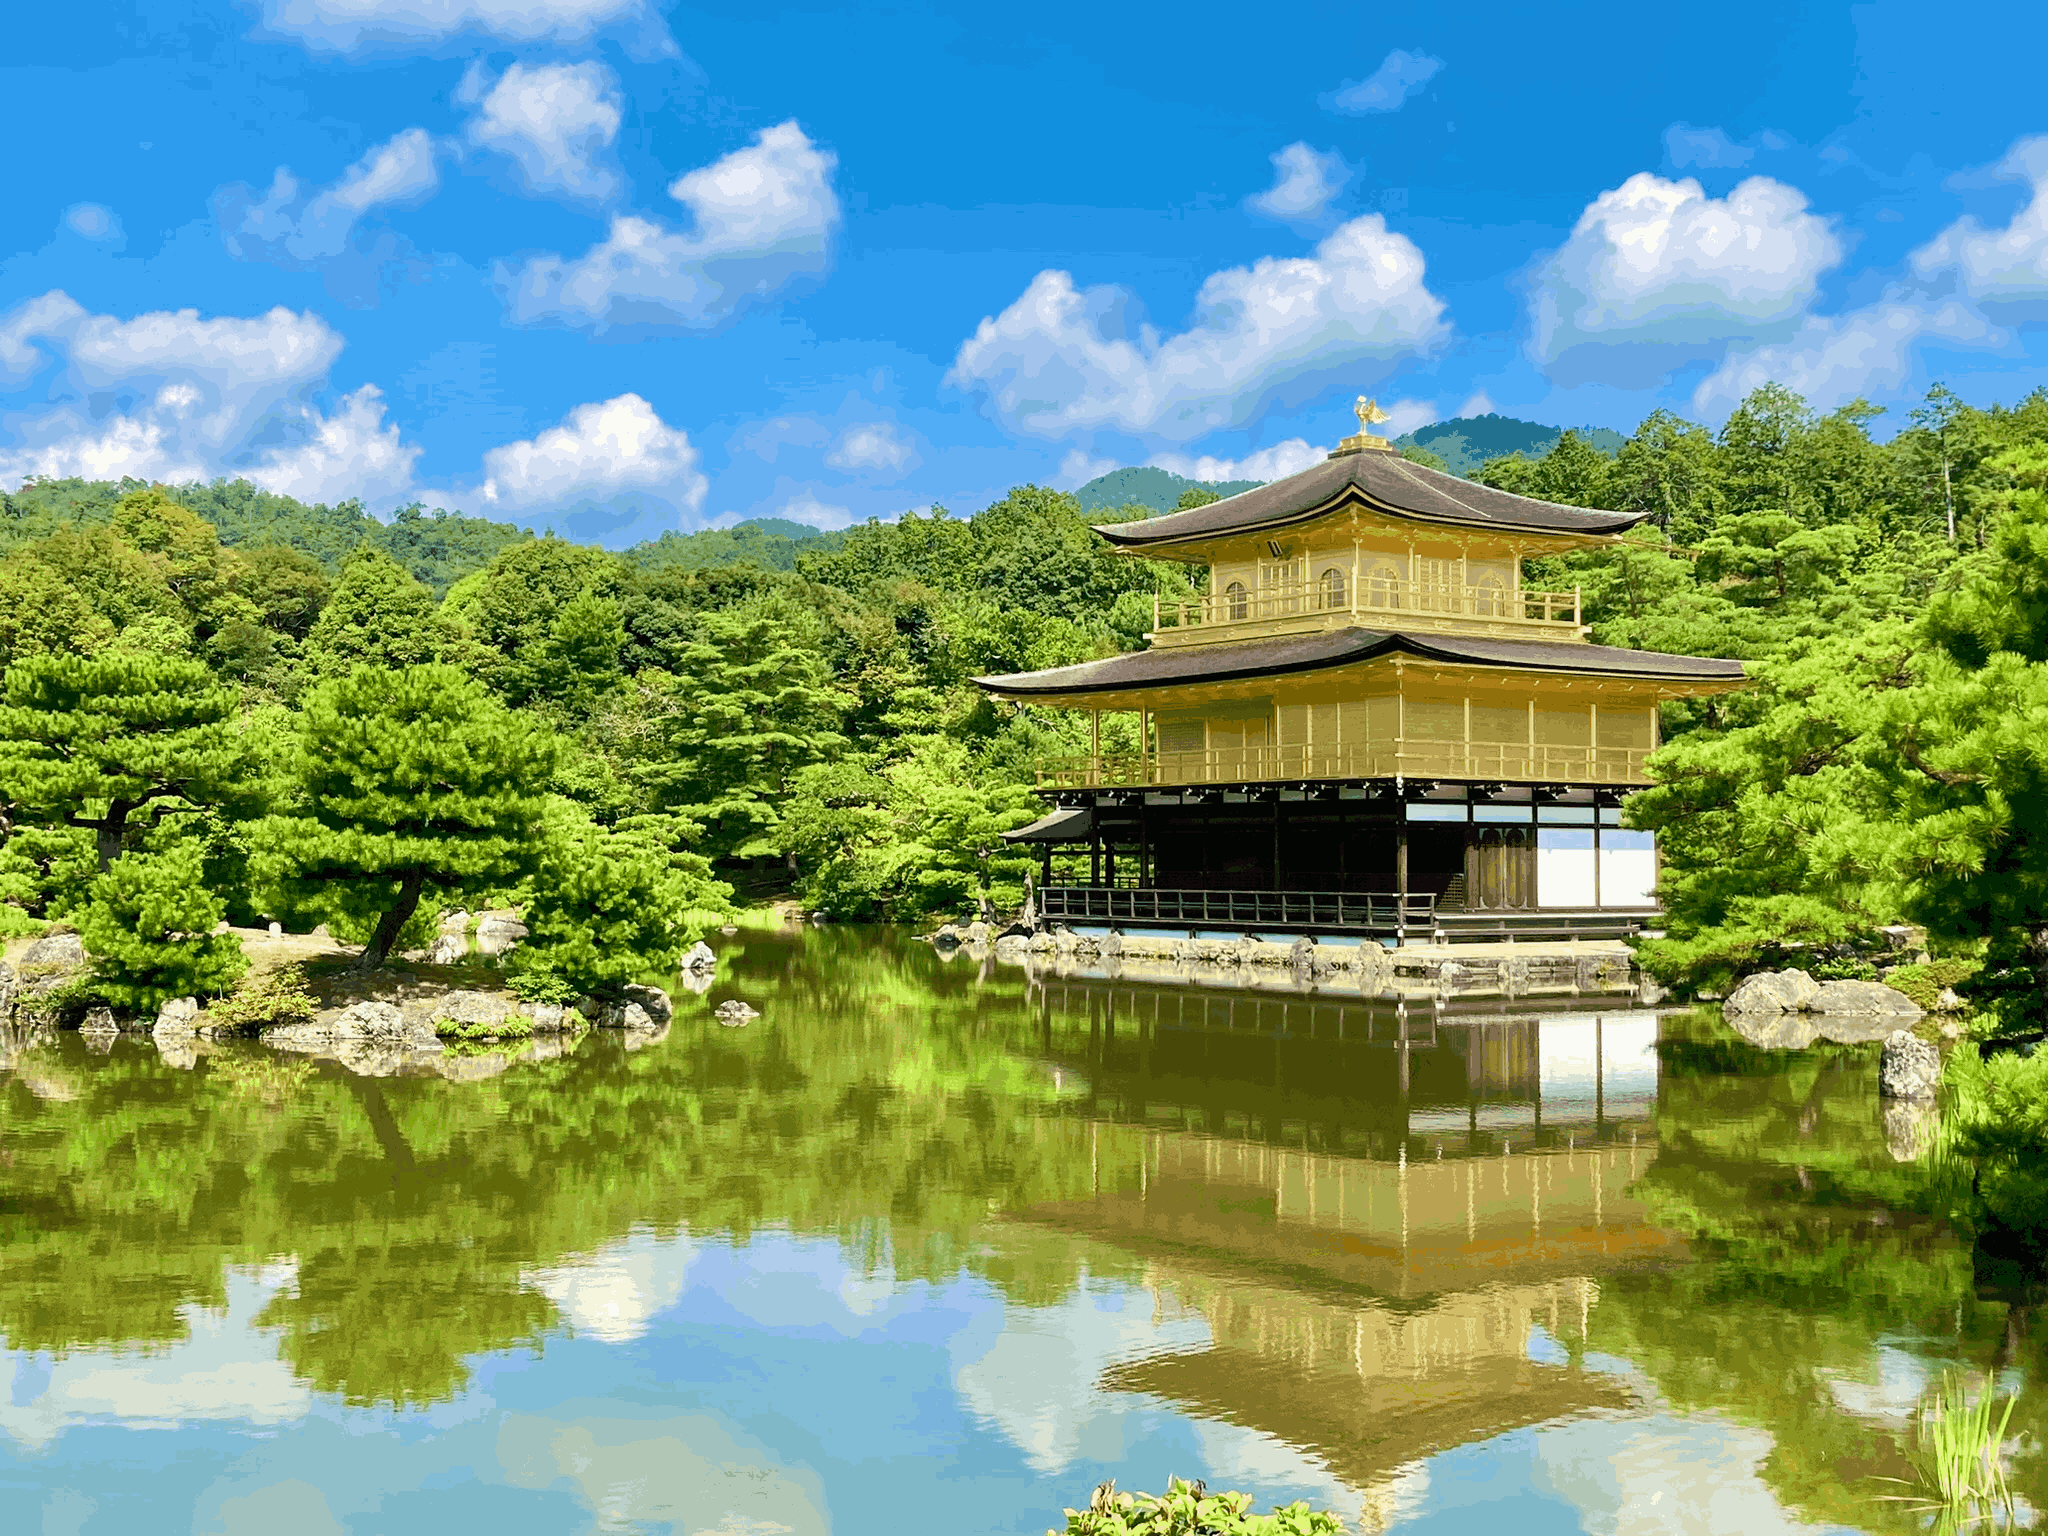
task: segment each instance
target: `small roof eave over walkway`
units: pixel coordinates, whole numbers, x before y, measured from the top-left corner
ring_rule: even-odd
[[[1011,843],[1055,843],[1086,842],[1094,831],[1094,813],[1092,807],[1059,808],[1030,824],[1000,834],[1005,841]]]

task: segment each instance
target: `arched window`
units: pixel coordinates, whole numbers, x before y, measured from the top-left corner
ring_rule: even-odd
[[[1365,595],[1368,607],[1402,607],[1398,574],[1393,564],[1381,563],[1372,567],[1367,577]]]
[[[1320,581],[1321,606],[1327,611],[1342,610],[1346,605],[1346,575],[1340,568],[1332,567],[1323,572]]]
[[[1508,611],[1505,584],[1499,576],[1488,575],[1481,578],[1474,586],[1475,612],[1481,616],[1505,617]]]
[[[1241,582],[1233,581],[1226,587],[1224,595],[1228,618],[1232,621],[1242,621],[1247,617],[1249,608],[1247,587]]]

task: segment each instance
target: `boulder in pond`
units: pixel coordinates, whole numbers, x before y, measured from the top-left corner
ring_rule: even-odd
[[[673,1016],[673,1005],[669,994],[661,988],[647,985],[629,984],[623,990],[623,995],[629,1005],[638,1005],[653,1024],[667,1024]]]
[[[528,937],[528,930],[515,909],[498,909],[483,912],[478,916],[475,934],[475,947],[478,953],[491,957],[501,956],[519,942]]]
[[[683,957],[679,968],[687,973],[707,974],[715,970],[717,965],[717,954],[710,947],[700,940],[693,944]]]
[[[1902,992],[1880,982],[1856,980],[1833,980],[1819,984],[1813,999],[1807,1006],[1809,1012],[1843,1016],[1854,1015],[1913,1020],[1922,1016],[1923,1010]]]
[[[448,992],[429,1006],[428,1017],[433,1022],[485,1028],[501,1025],[514,1010],[510,1001],[501,995],[464,989]]]
[[[1935,1097],[1941,1076],[1941,1060],[1937,1048],[1902,1029],[1892,1033],[1886,1040],[1880,1066],[1879,1083],[1881,1096],[1899,1100],[1927,1100]]]
[[[199,1011],[196,997],[182,997],[167,1000],[162,1004],[152,1030],[159,1043],[168,1037],[191,1036],[195,1031]]]
[[[1743,979],[1726,998],[1723,1005],[1725,1014],[1748,1013],[1752,1014],[1791,1013],[1810,1010],[1821,986],[1807,973],[1797,968],[1779,972],[1757,972]]]
[[[273,1027],[262,1034],[263,1043],[282,1049],[327,1055],[345,1046],[375,1046],[403,1053],[438,1054],[445,1049],[429,1024],[408,1019],[395,1004],[366,1000],[324,1019]],[[388,1075],[352,1067],[369,1075]]]
[[[745,1002],[738,999],[730,999],[718,1005],[713,1014],[721,1024],[730,1027],[739,1027],[760,1016],[758,1012]]]

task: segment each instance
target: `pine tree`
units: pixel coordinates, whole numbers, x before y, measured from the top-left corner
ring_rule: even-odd
[[[359,666],[405,668],[432,662],[441,657],[443,637],[432,592],[385,552],[365,543],[349,555],[332,596],[306,636],[305,656],[315,674],[324,678],[340,678]]]
[[[248,963],[236,936],[211,932],[224,916],[224,904],[204,883],[203,848],[188,840],[159,853],[125,853],[94,880],[77,920],[80,937],[92,959],[92,987],[109,1005],[140,1011],[158,1007],[170,997],[222,995],[246,972]]]
[[[103,656],[45,655],[18,662],[7,670],[0,692],[0,793],[16,807],[15,818],[89,829],[96,835],[99,869],[108,871],[139,813],[152,824],[169,810],[217,802],[235,793],[242,760],[231,724],[236,699],[197,660],[115,651]]]
[[[542,724],[506,709],[453,667],[435,664],[395,670],[367,665],[321,685],[308,699],[303,716],[297,773],[301,803],[294,813],[270,819],[253,839],[258,882],[277,894],[280,909],[324,909],[375,925],[362,959],[367,967],[380,965],[429,888],[447,894],[489,883],[509,883],[531,868],[538,852],[545,786],[555,760],[555,742]]]

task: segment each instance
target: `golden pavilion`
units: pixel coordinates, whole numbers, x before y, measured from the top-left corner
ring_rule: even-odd
[[[1179,930],[1450,938],[1620,936],[1655,921],[1656,855],[1651,834],[1622,827],[1619,808],[1659,743],[1659,703],[1743,686],[1740,662],[1615,648],[1590,642],[1578,591],[1536,591],[1523,584],[1524,561],[1615,543],[1642,515],[1559,505],[1505,492],[1409,462],[1366,428],[1378,413],[1360,400],[1360,431],[1314,468],[1207,506],[1095,529],[1122,552],[1206,568],[1206,594],[1159,605],[1148,649],[1061,668],[976,679],[992,695],[1022,704],[1090,712],[1092,752],[1040,766],[1051,814],[1008,837],[1044,850],[1043,918]],[[1105,754],[1100,723],[1109,711],[1136,716],[1138,750]],[[1053,848],[1086,855],[1086,881],[1052,882]]]

